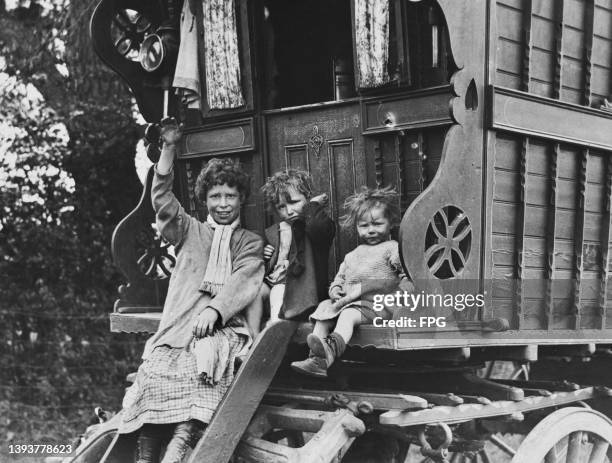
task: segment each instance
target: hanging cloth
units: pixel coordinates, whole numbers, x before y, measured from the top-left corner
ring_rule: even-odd
[[[355,0],[355,27],[359,85],[360,88],[376,87],[387,83],[389,79],[387,68],[389,48],[389,0]]]
[[[203,0],[204,41],[204,52],[206,75],[206,86],[208,106],[212,109],[226,109],[244,106],[245,102],[242,94],[237,29],[236,25],[235,0]]]
[[[177,88],[177,93],[186,107],[192,109],[200,109],[201,105],[201,98],[200,81],[198,65],[198,52],[196,18],[195,14],[190,7],[190,1],[186,0],[184,3],[181,15],[180,28],[180,43],[173,83],[173,87]]]

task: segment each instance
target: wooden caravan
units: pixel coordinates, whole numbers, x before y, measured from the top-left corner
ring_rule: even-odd
[[[471,308],[434,306],[419,314],[445,318],[445,327],[361,327],[351,348],[328,383],[298,380],[285,367],[300,349],[309,326],[283,321],[263,332],[190,461],[228,461],[244,433],[235,458],[249,461],[333,461],[350,451],[354,438],[364,430],[398,442],[397,462],[413,443],[435,461],[488,460],[489,440],[519,461],[605,461],[612,438],[612,422],[589,408],[564,407],[610,393],[606,388],[565,383],[564,373],[538,381],[518,377],[527,362],[562,357],[600,356],[612,342],[612,313],[610,306],[610,203],[612,191],[612,2],[608,0],[249,0],[189,2],[195,32],[188,39],[179,28],[182,0],[101,0],[92,18],[92,41],[98,55],[127,81],[146,120],[155,124],[167,111],[187,126],[178,159],[175,190],[188,212],[203,219],[203,212],[193,196],[194,177],[209,157],[238,158],[252,175],[254,192],[274,170],[295,167],[310,171],[317,191],[329,194],[332,217],[338,219],[344,199],[362,186],[394,186],[399,193],[403,215],[399,235],[403,265],[415,282],[417,294],[481,294],[485,304]],[[140,205],[118,225],[113,240],[114,257],[127,279],[110,319],[112,331],[153,332],[157,326],[173,259],[165,245],[153,235],[148,178]],[[521,364],[512,378],[494,380],[475,373],[486,361],[513,360]],[[248,228],[262,231],[269,222],[260,197],[254,193],[241,214]],[[354,233],[337,229],[329,275],[357,242]],[[300,454],[305,433],[317,434],[320,429],[335,429],[333,452],[311,445]],[[170,90],[173,77],[190,75],[199,83],[186,106]],[[498,439],[496,431],[530,432],[524,443],[516,452]],[[191,67],[176,66],[184,59],[186,39],[192,41]],[[285,360],[271,347],[284,339],[290,344]],[[153,128],[149,129],[149,153],[154,160],[158,149]],[[206,11],[226,6],[223,20],[212,21]],[[248,425],[260,401],[267,404]],[[350,410],[341,418],[330,409]],[[312,409],[331,414],[313,418]]]

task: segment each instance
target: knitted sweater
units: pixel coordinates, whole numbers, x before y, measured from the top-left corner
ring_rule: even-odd
[[[232,235],[230,245],[232,260],[232,274],[219,293],[213,298],[207,293],[199,291],[208,263],[214,231],[209,224],[201,222],[187,213],[172,192],[173,172],[163,175],[155,171],[152,190],[152,200],[159,231],[166,240],[175,246],[177,261],[170,280],[159,329],[146,343],[143,359],[147,357],[155,346],[164,345],[182,349],[191,338],[194,320],[207,306],[216,309],[220,315],[219,326],[226,326],[231,319],[230,325],[240,327],[244,325],[243,317],[236,317],[257,295],[264,276],[263,253],[263,240],[253,232],[238,228]]]
[[[399,257],[399,250],[397,240],[388,240],[375,245],[362,244],[346,255],[330,287],[330,291],[337,286],[343,289],[348,299],[355,300],[370,300],[373,295],[394,291],[404,274]]]

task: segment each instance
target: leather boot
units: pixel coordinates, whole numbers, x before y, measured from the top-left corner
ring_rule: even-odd
[[[137,441],[137,454],[136,463],[159,463],[159,459],[161,451],[161,446],[162,442],[160,438],[152,433],[147,432],[146,425],[144,426]]]
[[[162,463],[181,463],[189,449],[195,446],[202,434],[203,426],[200,422],[193,420],[177,424],[172,437],[168,444],[163,458]]]

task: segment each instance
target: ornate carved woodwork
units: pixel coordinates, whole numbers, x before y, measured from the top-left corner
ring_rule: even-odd
[[[451,77],[449,112],[453,124],[446,134],[440,162],[437,172],[425,190],[409,207],[404,215],[400,229],[400,242],[404,266],[415,280],[424,285],[422,289],[427,290],[436,282],[428,283],[432,275],[425,252],[430,219],[439,211],[451,205],[461,210],[469,217],[474,218],[471,222],[471,247],[480,249],[480,224],[477,218],[481,216],[480,201],[482,190],[482,156],[483,116],[482,111],[466,111],[468,88],[472,87],[470,99],[474,99],[473,92],[482,94],[484,87],[484,72],[485,54],[484,43],[477,38],[485,29],[485,2],[478,1],[460,5],[456,2],[439,1],[440,6],[448,27],[453,60],[459,68]],[[480,273],[480,263],[478,253],[469,253],[462,269],[453,276],[463,279],[477,279]],[[436,105],[440,110],[442,105]]]
[[[173,65],[165,66],[157,72],[151,73],[144,70],[139,60],[139,55],[143,41],[149,35],[158,31],[161,26],[175,25],[177,18],[176,0],[169,0],[161,2],[144,0],[100,0],[93,14],[90,27],[93,47],[99,57],[103,61],[123,78],[132,91],[141,113],[146,120],[152,122],[159,121],[162,116],[164,96],[163,86],[169,87],[170,78],[169,71]],[[175,101],[170,99],[170,114],[175,114]]]
[[[119,223],[114,232],[112,242],[112,253],[115,264],[127,279],[127,283],[119,287],[119,298],[115,304],[115,312],[139,312],[160,311],[167,291],[168,279],[171,273],[175,260],[168,250],[168,245],[164,244],[154,228],[154,214],[150,199],[153,174],[152,167],[147,176],[140,202],[134,210]]]

